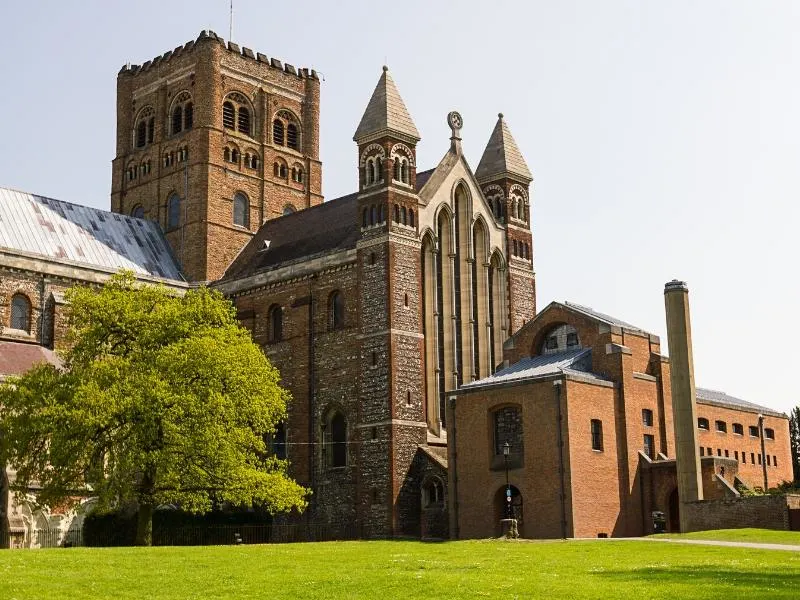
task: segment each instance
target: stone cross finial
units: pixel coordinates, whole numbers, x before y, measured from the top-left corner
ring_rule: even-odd
[[[447,117],[447,121],[452,131],[451,139],[461,139],[460,131],[463,125],[463,119],[460,114],[456,111],[451,111]]]

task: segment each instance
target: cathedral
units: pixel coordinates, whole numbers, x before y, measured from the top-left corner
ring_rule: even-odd
[[[670,461],[671,410],[657,337],[578,305],[556,304],[537,315],[530,211],[532,175],[501,113],[475,169],[461,152],[462,116],[455,111],[446,115],[451,138],[442,141],[443,157],[433,169],[418,170],[416,155],[421,136],[387,67],[383,69],[353,136],[358,178],[350,195],[324,200],[319,145],[320,79],[317,73],[223,40],[208,30],[197,38],[140,65],[125,65],[117,76],[116,156],[112,164],[111,213],[0,187],[0,377],[18,374],[40,361],[59,362],[54,352],[64,345],[64,290],[75,284],[100,284],[119,268],[131,269],[141,281],[160,282],[177,290],[207,284],[233,301],[240,321],[278,369],[292,397],[287,419],[272,438],[274,452],[289,460],[292,477],[313,491],[308,511],[292,520],[324,526],[330,536],[446,538],[495,534],[502,444],[513,442],[514,503],[521,508],[522,494],[539,495],[540,508],[559,505],[550,527],[527,525],[529,534],[557,537],[575,533],[633,535],[646,526],[641,494],[631,492],[639,469],[639,440],[612,437],[619,452],[604,454],[603,472],[611,479],[590,489],[613,516],[597,532],[567,515],[564,485],[579,487],[551,477],[565,466],[524,457],[524,452],[555,444],[553,420],[530,421],[521,393],[539,399],[542,381],[564,372],[580,384],[565,383],[569,424],[593,426],[591,396],[603,397],[606,427],[620,431],[633,413],[612,409],[615,401],[645,410],[645,396],[653,402],[649,418],[660,433],[648,440],[650,462]],[[727,400],[724,394],[709,404],[732,411],[729,421],[751,422],[738,414],[755,410],[769,413],[776,470],[770,483],[791,477],[787,419],[780,413]],[[58,518],[12,502],[13,472],[7,470],[0,493],[0,517],[11,534],[52,525]]]

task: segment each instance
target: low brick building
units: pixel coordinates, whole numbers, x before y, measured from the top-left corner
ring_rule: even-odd
[[[497,535],[506,509],[506,460],[514,515],[519,520],[521,536],[541,538],[643,535],[653,531],[652,511],[664,512],[669,530],[679,530],[673,418],[669,360],[661,353],[660,338],[637,327],[582,306],[569,303],[551,303],[504,344],[507,365],[488,378],[468,383],[449,395],[450,515],[451,530],[456,537],[483,537]],[[782,413],[715,391],[698,388],[696,395],[698,444],[705,500],[738,497],[737,486],[770,487],[792,479],[788,418]],[[502,452],[506,443],[510,444],[507,460]]]

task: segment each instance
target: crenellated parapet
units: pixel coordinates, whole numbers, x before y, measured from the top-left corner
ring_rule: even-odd
[[[120,75],[127,74],[134,76],[144,73],[178,58],[194,52],[196,48],[203,44],[210,43],[219,44],[229,52],[269,67],[297,77],[301,79],[314,79],[319,80],[319,76],[314,69],[302,68],[297,68],[276,58],[270,58],[259,52],[255,52],[249,48],[240,46],[230,41],[226,43],[224,39],[211,30],[203,30],[196,40],[191,40],[180,46],[140,65],[125,64],[119,72]]]

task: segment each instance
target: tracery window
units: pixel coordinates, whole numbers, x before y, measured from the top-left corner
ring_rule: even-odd
[[[226,129],[234,130],[249,136],[252,136],[251,110],[249,101],[243,94],[236,92],[232,92],[226,96],[223,106],[223,127]]]
[[[493,414],[494,448],[495,457],[504,455],[504,446],[508,442],[510,455],[521,456],[523,453],[523,429],[522,412],[520,406],[507,406],[495,410]]]
[[[191,94],[187,91],[181,91],[175,98],[173,102],[171,114],[171,134],[174,135],[183,131],[191,129],[193,125],[193,106]]]
[[[11,313],[10,328],[25,331],[30,333],[30,326],[31,304],[28,298],[24,294],[18,293],[12,297],[11,304]]]

